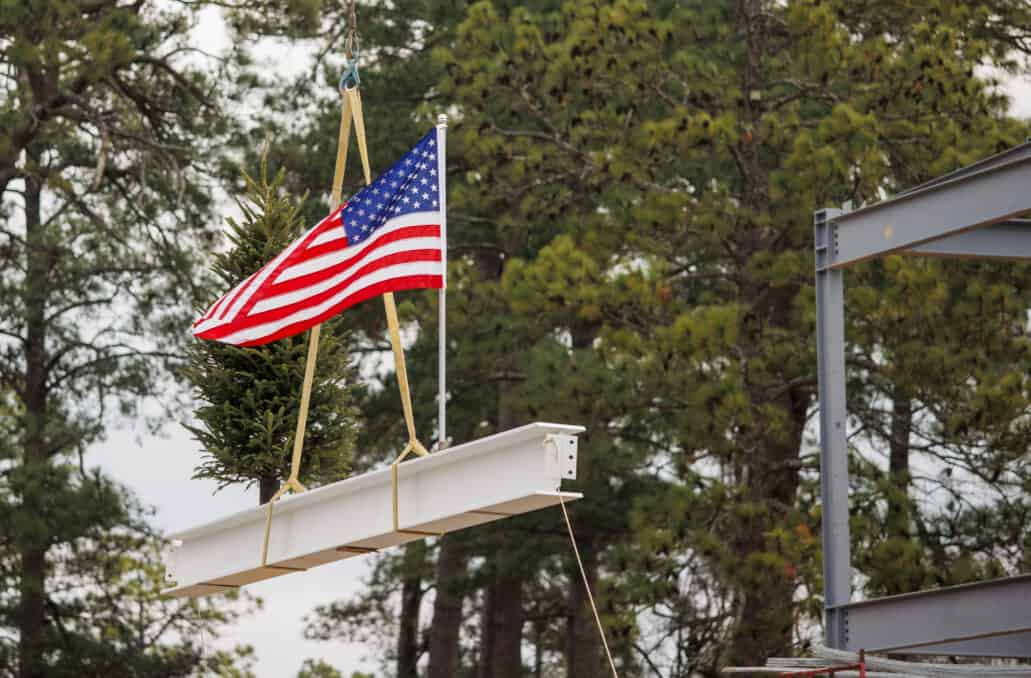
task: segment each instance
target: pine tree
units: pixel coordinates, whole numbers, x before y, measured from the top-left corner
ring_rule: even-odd
[[[193,8],[145,2],[34,0],[4,4],[0,19],[4,47],[0,54],[0,270],[0,406],[5,414],[0,425],[0,512],[4,516],[0,541],[0,627],[3,676],[34,678],[48,676],[186,675],[235,661],[195,642],[194,632],[213,633],[232,617],[215,609],[162,601],[158,595],[157,541],[145,529],[128,491],[81,467],[81,457],[120,416],[140,415],[146,405],[169,405],[170,375],[197,290],[204,286],[198,263],[213,239],[207,181],[228,128],[218,90],[198,62],[186,58]]]
[[[308,332],[255,347],[243,348],[212,341],[198,341],[190,348],[184,373],[202,404],[195,412],[199,424],[188,426],[208,455],[194,477],[214,478],[224,484],[235,482],[259,482],[259,503],[267,503],[289,472],[307,355]],[[324,482],[339,479],[349,470],[357,424],[355,371],[342,318],[331,319],[320,341],[317,368],[314,373],[301,468],[302,481]],[[236,202],[243,218],[228,220],[231,249],[215,258],[214,270],[222,289],[231,289],[266,264],[303,232],[303,199],[294,199],[284,191],[285,168],[270,178],[265,148],[257,178],[244,174],[248,194]]]
[[[509,313],[500,332],[518,335],[522,316],[575,343],[579,328],[599,324],[588,345],[601,365],[621,373],[615,390],[594,386],[599,409],[611,398],[622,416],[606,420],[617,450],[630,452],[629,441],[644,441],[654,463],[679,480],[661,494],[637,497],[638,547],[619,600],[667,620],[655,634],[685,640],[641,657],[684,676],[729,661],[755,665],[772,653],[788,653],[795,638],[795,596],[814,601],[818,526],[806,498],[808,450],[803,437],[814,397],[811,303],[811,220],[814,207],[871,199],[921,180],[914,167],[933,175],[1020,140],[1020,127],[1005,119],[990,82],[973,77],[975,65],[990,60],[1005,67],[1020,21],[999,24],[986,19],[994,12],[1012,19],[1028,9],[1021,3],[993,3],[991,8],[932,3],[919,9],[848,3],[616,3],[605,6],[583,3],[557,11],[507,10],[502,3],[480,3],[470,9],[453,53],[444,55],[448,74],[440,88],[462,112],[461,152],[476,170],[452,185],[456,209],[470,210],[505,243],[520,242],[530,260],[504,246]],[[935,331],[949,322],[939,318],[926,334],[944,355],[965,345],[958,336]],[[535,409],[554,408],[552,389],[528,389]],[[1000,413],[1020,413],[1025,395],[1010,387]],[[985,317],[989,334],[1007,334],[1014,317]],[[982,371],[990,394],[999,394],[998,374]],[[871,397],[873,384],[855,383],[853,398]],[[955,387],[936,393],[940,403],[958,402]],[[557,383],[576,383],[572,373],[553,369]],[[1026,300],[1022,289],[1012,286],[998,296]],[[953,440],[969,454],[980,448],[971,440]],[[1008,501],[996,505],[1003,514],[1019,515]],[[584,361],[572,350],[567,359],[580,370]],[[1022,364],[1019,341],[1010,366]],[[608,482],[627,482],[626,470]]]
[[[342,674],[330,665],[321,660],[316,660],[306,659],[296,678],[344,678]],[[361,678],[365,675],[357,673],[352,674],[352,678]]]
[[[80,471],[69,464],[54,470],[49,482],[54,515],[64,523],[66,534],[55,535],[59,542],[48,555],[49,587],[47,593],[46,678],[163,678],[214,675],[249,678],[250,649],[242,646],[220,652],[207,644],[251,607],[215,599],[177,600],[161,595],[166,584],[162,553],[169,545],[146,524],[146,514],[127,491],[95,472],[80,477]],[[0,624],[8,628],[17,611],[17,562],[6,547],[0,550]],[[15,647],[6,643],[0,645],[0,678],[20,676]],[[19,537],[16,525],[5,524],[0,530],[4,542]],[[4,494],[0,510],[6,515],[15,515]]]
[[[625,674],[714,675],[726,663],[760,664],[771,653],[788,653],[821,616],[815,451],[807,432],[815,406],[811,215],[817,207],[872,201],[1021,140],[1027,127],[1008,118],[996,84],[979,66],[1018,69],[1029,11],[1023,1],[903,4],[838,0],[572,3],[546,2],[478,2],[426,28],[438,58],[423,62],[426,45],[408,31],[416,14],[437,17],[438,2],[425,11],[375,6],[397,21],[383,21],[372,103],[396,109],[400,91],[417,103],[437,96],[458,112],[449,132],[450,334],[461,338],[449,352],[451,432],[461,440],[554,412],[590,424],[580,461],[588,501],[572,509],[590,518],[577,526],[592,545],[605,622]],[[850,406],[891,460],[857,449],[853,535],[871,593],[968,578],[1026,559],[1023,427],[1001,424],[1026,409],[1026,346],[1014,329],[1028,303],[1022,271],[1002,275],[977,267],[892,260],[849,275]],[[535,666],[590,672],[582,602],[574,600],[561,533],[541,516],[448,536],[440,544],[429,662],[430,674],[493,677],[525,673],[517,648],[536,645]],[[928,459],[963,459],[962,482],[975,481],[992,493],[984,504],[922,502],[907,464]],[[376,601],[378,620],[396,619],[407,574],[394,562],[344,614],[323,617],[325,637],[362,627],[362,601]],[[434,350],[432,305],[413,295],[415,352]],[[397,436],[396,417],[375,418],[362,435],[381,443]],[[301,145],[332,137],[330,112],[294,139]],[[387,136],[414,123],[380,115],[368,126]],[[941,475],[934,489],[957,495],[960,481]],[[911,316],[924,294],[938,306]],[[934,282],[962,272],[972,283]],[[968,552],[958,557],[947,543],[961,543]],[[364,336],[376,347],[376,324]]]

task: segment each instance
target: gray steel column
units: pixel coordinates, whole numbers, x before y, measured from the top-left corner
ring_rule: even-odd
[[[826,209],[815,212],[816,299],[819,418],[820,423],[823,559],[825,600],[826,644],[833,648],[845,648],[847,640],[846,610],[839,607],[849,603],[851,570],[850,559],[848,456],[846,429],[844,316],[843,274],[841,270],[831,270],[837,251],[837,234],[832,220],[843,213],[835,209]]]

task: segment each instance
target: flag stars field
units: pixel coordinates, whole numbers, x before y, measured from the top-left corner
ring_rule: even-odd
[[[442,219],[437,198],[429,202],[430,194],[440,195],[435,138],[432,130],[409,152],[373,182],[353,196],[344,205],[292,243],[281,254],[217,301],[194,325],[195,336],[240,345],[258,345],[303,331],[352,305],[387,292],[420,288],[440,288],[443,283]]]

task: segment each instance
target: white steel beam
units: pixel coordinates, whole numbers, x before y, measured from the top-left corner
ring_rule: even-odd
[[[581,498],[579,493],[559,492],[562,479],[576,479],[577,437],[583,427],[558,424],[534,423],[405,462],[399,468],[398,501],[399,531],[393,531],[391,472],[388,468],[350,478],[280,500],[274,508],[267,564],[262,566],[261,554],[265,533],[267,506],[253,508],[171,536],[173,546],[166,558],[167,595],[191,597],[230,590],[245,585],[416,540],[488,522]]]

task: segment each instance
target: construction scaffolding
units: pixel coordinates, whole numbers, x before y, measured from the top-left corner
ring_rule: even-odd
[[[1031,259],[1031,221],[1019,218],[1031,212],[1031,143],[1026,143],[916,187],[890,199],[853,211],[822,209],[815,216],[816,294],[826,636],[826,644],[839,650],[900,651],[911,654],[1031,658],[1031,575],[857,602],[851,601],[851,578],[844,316],[844,269],[850,265],[889,254],[1026,261]]]

